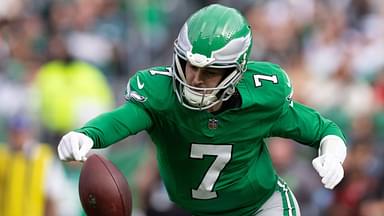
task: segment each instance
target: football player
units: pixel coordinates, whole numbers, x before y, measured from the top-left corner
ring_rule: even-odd
[[[292,86],[286,73],[277,65],[266,62],[250,61],[249,57],[252,44],[251,28],[245,19],[237,10],[220,5],[215,4],[201,9],[192,15],[182,27],[174,44],[174,55],[172,67],[162,66],[138,71],[128,82],[126,93],[126,103],[111,112],[103,114],[90,121],[83,127],[66,134],[59,143],[58,153],[61,160],[85,160],[87,152],[92,148],[104,148],[131,135],[144,130],[148,132],[156,146],[159,170],[171,200],[194,215],[270,215],[275,216],[292,215],[300,215],[298,204],[292,192],[283,180],[278,177],[273,167],[264,138],[279,137],[289,138],[318,150],[319,156],[312,162],[326,188],[332,189],[342,180],[344,173],[342,164],[346,156],[345,138],[337,125],[310,108],[292,100]]]

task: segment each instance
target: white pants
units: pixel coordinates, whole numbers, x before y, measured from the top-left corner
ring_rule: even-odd
[[[300,216],[300,210],[296,199],[294,195],[287,185],[283,180],[279,179],[278,180],[278,186],[276,190],[272,195],[261,207],[254,215],[257,216]]]

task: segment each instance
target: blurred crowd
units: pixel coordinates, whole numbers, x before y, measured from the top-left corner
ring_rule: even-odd
[[[96,115],[124,103],[124,90],[130,76],[138,70],[157,65],[170,65],[172,61],[173,43],[180,28],[190,14],[209,3],[220,3],[237,8],[247,17],[252,27],[254,40],[251,58],[255,60],[270,61],[281,65],[291,78],[295,99],[315,108],[338,124],[344,130],[348,144],[348,156],[345,164],[345,177],[342,183],[332,191],[323,188],[309,161],[317,154],[314,150],[283,139],[269,139],[269,147],[277,171],[287,182],[295,193],[301,206],[302,215],[373,216],[384,216],[384,0],[223,0],[219,1],[199,0],[193,1],[175,0],[0,0],[0,143],[0,154],[15,160],[0,160],[0,215],[18,215],[4,211],[4,196],[23,192],[17,190],[10,192],[8,183],[12,178],[21,179],[9,174],[12,167],[15,173],[35,168],[30,164],[43,162],[47,157],[32,150],[37,146],[50,146],[53,159],[37,171],[43,177],[33,176],[42,183],[41,189],[47,198],[41,204],[47,215],[83,215],[77,195],[77,183],[81,165],[74,163],[57,163],[56,148],[60,138],[64,133],[77,127]],[[134,193],[135,215],[159,216],[164,215],[185,215],[169,201],[157,173],[150,142],[146,134],[139,134],[111,147],[105,153],[126,175]],[[25,158],[18,160],[16,144],[26,145],[20,148]],[[44,173],[51,173],[52,167],[56,170],[55,178],[44,178]],[[32,190],[31,197],[42,197],[40,193]],[[54,186],[55,181],[61,187]],[[22,199],[15,195],[13,199]]]

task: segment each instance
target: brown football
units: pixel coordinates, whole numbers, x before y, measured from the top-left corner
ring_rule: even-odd
[[[130,189],[127,181],[125,177],[112,162],[99,155],[93,154],[84,162],[80,175],[79,182],[79,194],[82,206],[88,216],[131,216],[132,208],[132,198]]]

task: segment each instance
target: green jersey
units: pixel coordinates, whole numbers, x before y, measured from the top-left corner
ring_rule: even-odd
[[[264,139],[275,136],[293,139],[303,144],[318,148],[320,140],[327,135],[336,135],[344,138],[339,128],[332,122],[324,118],[314,110],[292,100],[292,90],[290,82],[285,72],[278,66],[270,63],[260,62],[249,62],[245,73],[242,79],[236,87],[242,101],[241,106],[237,108],[232,108],[215,115],[207,111],[196,111],[185,108],[179,102],[173,90],[172,76],[169,67],[157,67],[137,72],[129,81],[126,94],[127,101],[124,105],[113,111],[102,115],[89,122],[85,126],[77,131],[84,133],[93,139],[95,143],[95,148],[103,148],[139,131],[146,130],[157,147],[157,157],[160,173],[170,197],[178,205],[196,215],[251,215],[268,199],[275,190],[277,179]]]

